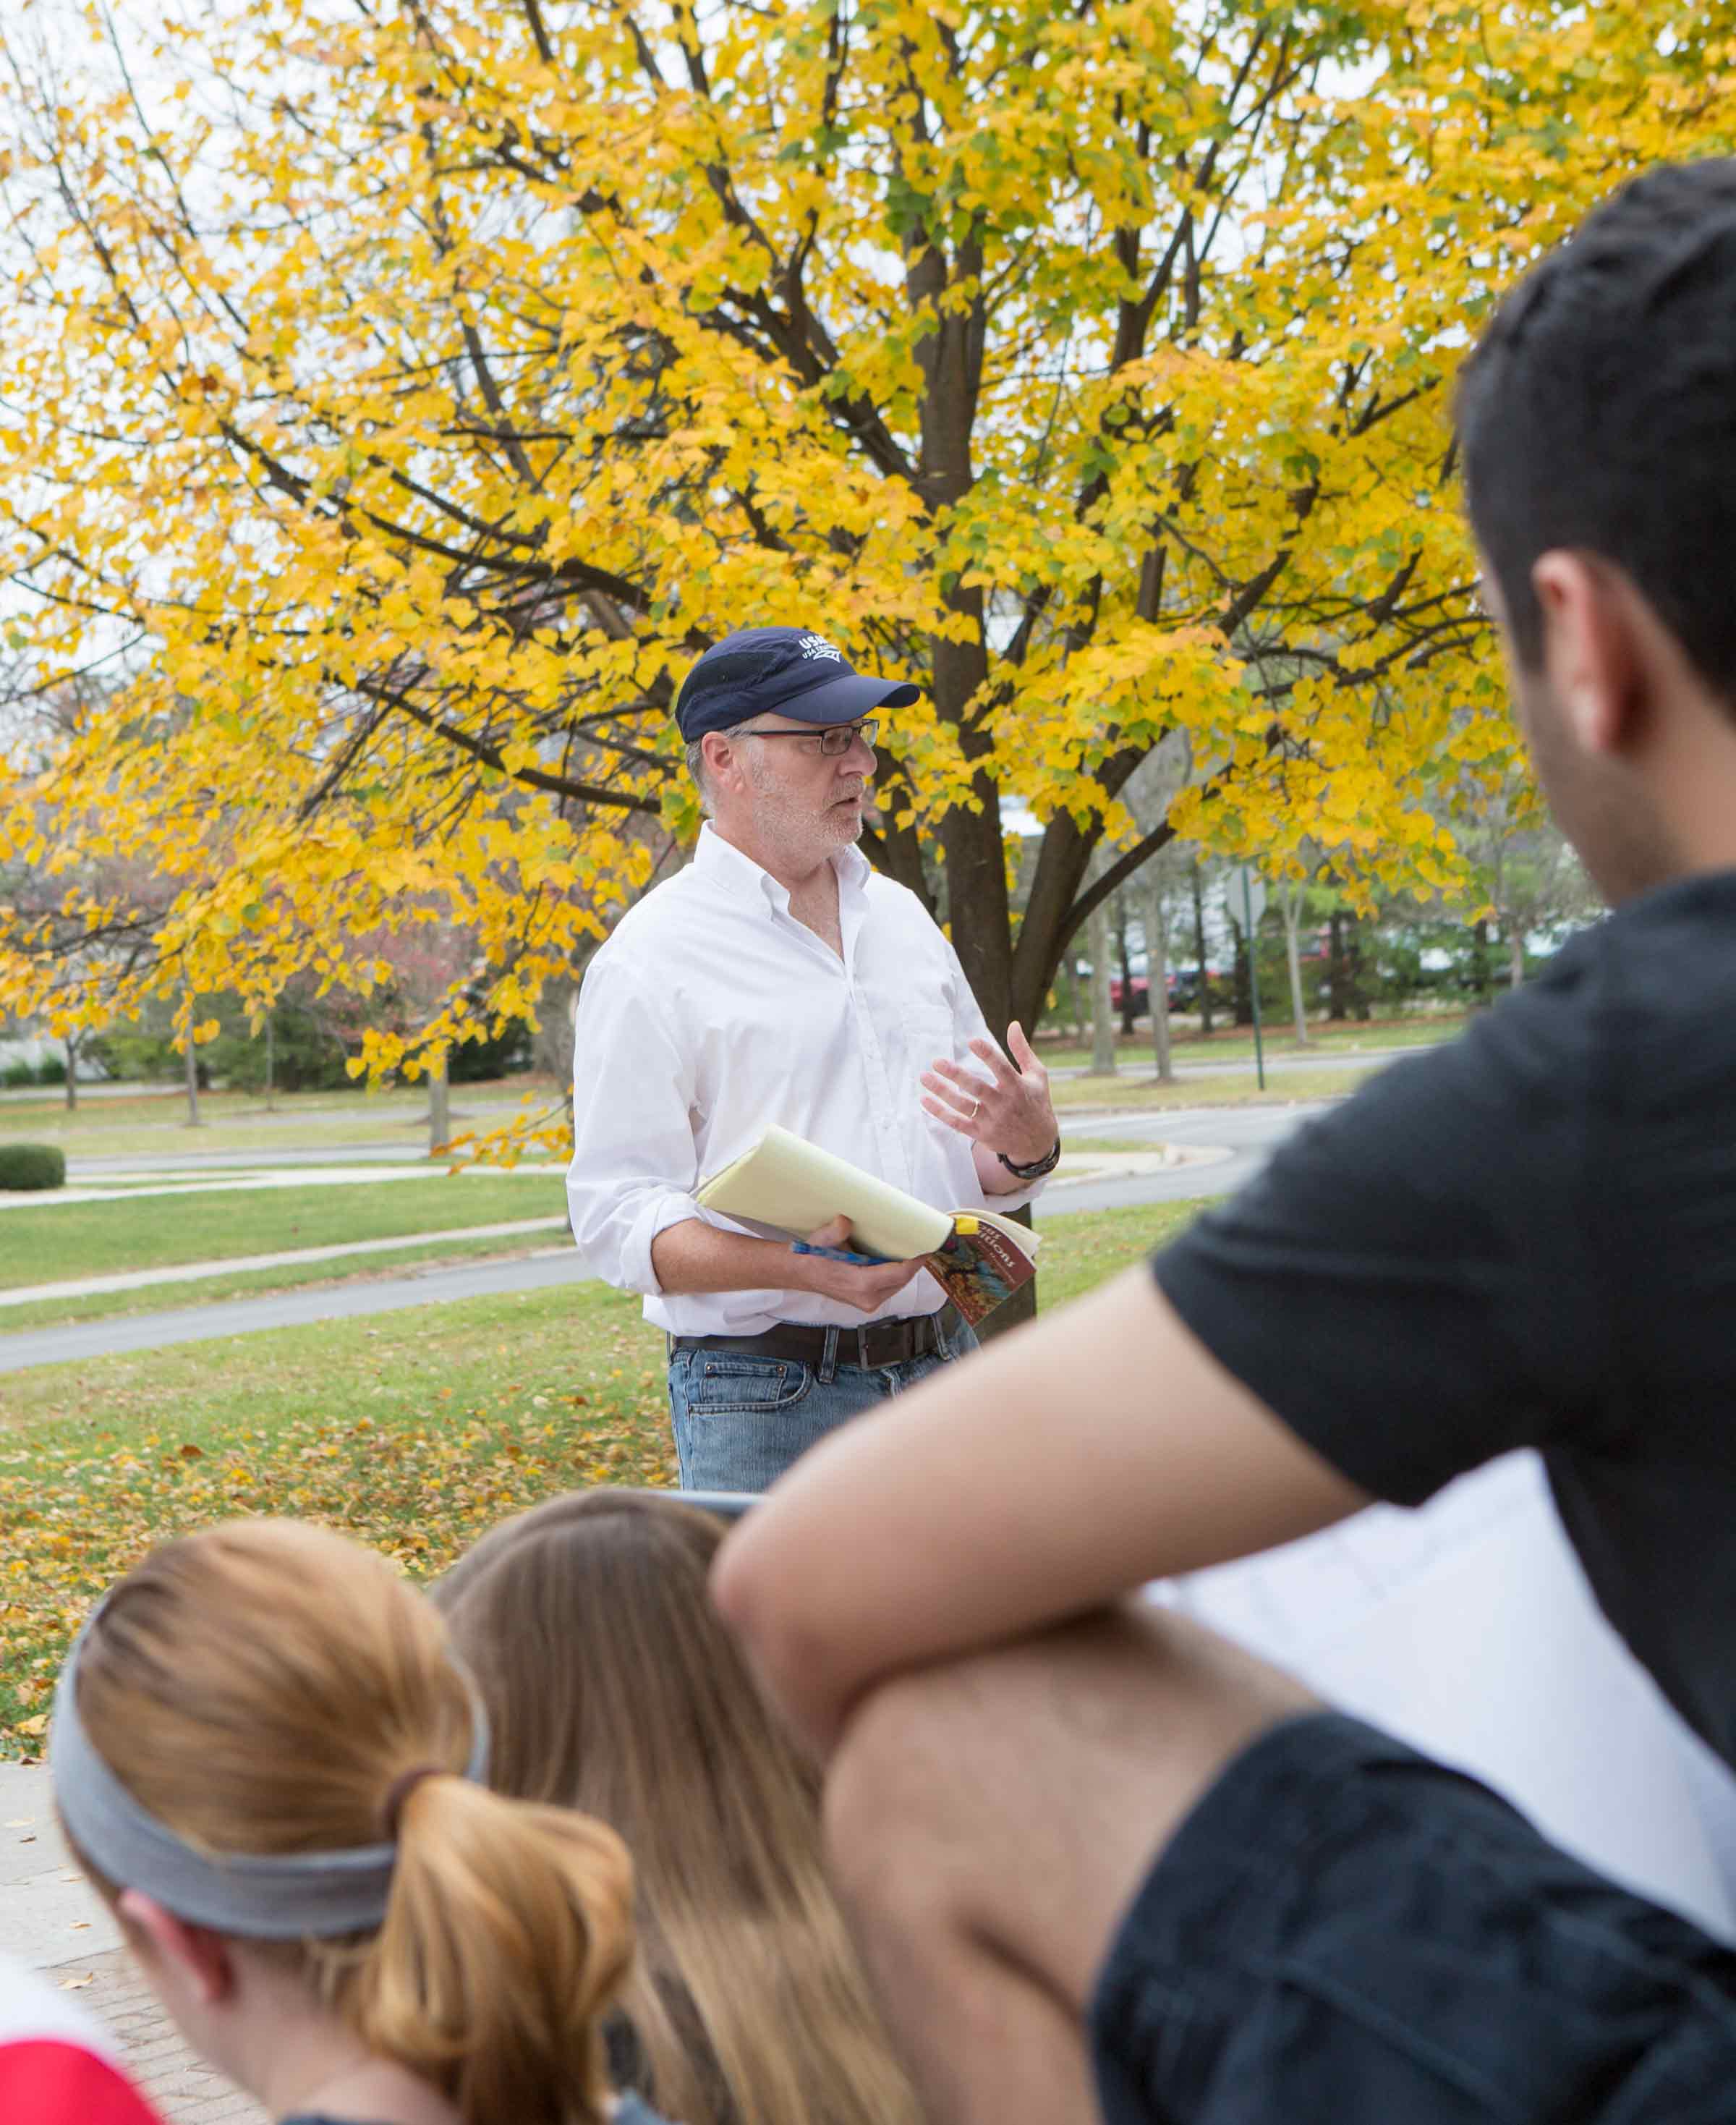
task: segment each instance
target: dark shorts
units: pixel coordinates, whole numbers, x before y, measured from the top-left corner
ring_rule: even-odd
[[[1146,1878],[1116,1938],[1091,2003],[1091,2041],[1106,2125],[1705,2125],[1736,2119],[1736,1956],[1690,1924],[1614,1886],[1552,1846],[1489,1790],[1351,1718],[1325,1713],[1284,1723],[1247,1749],[1196,1806]]]

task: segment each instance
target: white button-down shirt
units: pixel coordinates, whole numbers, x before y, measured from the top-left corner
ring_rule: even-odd
[[[586,971],[576,1024],[573,1152],[567,1182],[574,1237],[587,1266],[607,1282],[646,1293],[645,1317],[675,1335],[753,1335],[781,1321],[842,1325],[938,1310],[945,1294],[924,1271],[871,1316],[811,1293],[764,1289],[701,1293],[662,1293],[652,1262],[652,1241],[670,1225],[695,1218],[727,1230],[746,1229],[697,1205],[697,1186],[751,1147],[769,1125],[779,1124],[945,1211],[986,1206],[968,1139],[929,1116],[920,1106],[920,1074],[943,1057],[982,1069],[967,1044],[988,1030],[951,945],[914,894],[874,871],[854,846],[837,855],[842,957],[791,914],[787,889],[708,826],[690,866],[657,887],[626,915]],[[1028,1190],[993,1199],[1001,1209],[1029,1199]]]

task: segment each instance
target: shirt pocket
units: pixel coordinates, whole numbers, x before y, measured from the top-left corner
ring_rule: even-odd
[[[937,1059],[967,1062],[971,1058],[958,1053],[953,1015],[947,1006],[926,997],[901,999],[899,1009],[901,1030],[908,1066],[916,1077],[931,1067]]]

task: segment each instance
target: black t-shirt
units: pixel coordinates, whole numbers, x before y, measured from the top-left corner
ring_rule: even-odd
[[[1538,980],[1476,1021],[1463,1040],[1399,1063],[1286,1144],[1260,1176],[1154,1259],[1156,1279],[1184,1322],[1222,1363],[1331,1464],[1375,1496],[1410,1505],[1504,1450],[1530,1444],[1541,1451],[1564,1522],[1605,1611],[1686,1717],[1729,1760],[1736,1760],[1736,872],[1659,888],[1569,944]]]

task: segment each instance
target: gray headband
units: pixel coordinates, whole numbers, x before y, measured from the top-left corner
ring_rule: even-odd
[[[85,1621],[61,1673],[54,1699],[50,1741],[50,1766],[56,1802],[70,1836],[96,1868],[117,1886],[143,1890],[181,1920],[238,1936],[267,1940],[328,1937],[376,1928],[385,1917],[398,1847],[386,1842],[335,1852],[265,1854],[205,1852],[195,1848],[148,1813],[115,1776],[88,1738],[78,1714],[76,1680],[80,1656],[104,1603]],[[474,1783],[486,1779],[490,1740],[485,1710],[467,1677],[473,1710],[474,1746],[463,1776]]]

